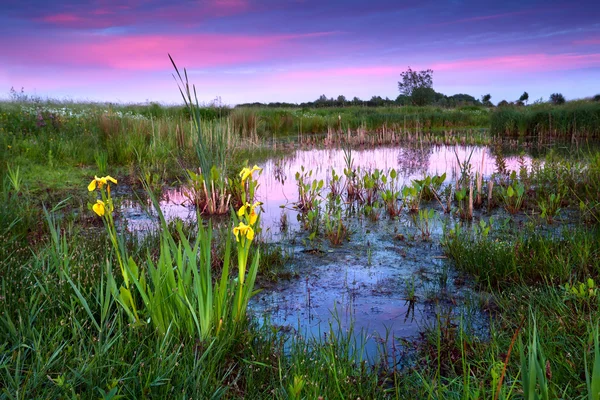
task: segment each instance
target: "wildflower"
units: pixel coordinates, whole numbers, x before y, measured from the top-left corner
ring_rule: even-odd
[[[237,213],[238,217],[242,217],[247,214],[246,213],[248,209],[250,209],[249,216],[248,214],[248,219],[249,223],[251,226],[255,224],[258,218],[258,214],[256,213],[255,208],[263,204],[257,201],[258,202],[253,202],[255,203],[251,205],[248,203],[244,204],[246,205],[241,206]]]
[[[261,168],[256,165],[254,165],[252,169],[246,167],[241,170],[240,175],[242,182],[242,183],[246,181],[246,179],[251,178],[252,178],[252,176],[253,172],[258,171],[262,171],[262,168]]]
[[[99,216],[101,217],[104,216],[106,210],[106,206],[104,202],[101,200],[97,200],[97,201],[92,207],[93,211]]]
[[[251,226],[247,225],[242,222],[240,222],[238,226],[233,228],[233,233],[236,237],[236,241],[239,242],[240,240],[240,235],[250,241],[252,241],[254,237],[254,231]]]
[[[252,209],[249,216],[249,222],[251,226],[255,224],[258,218],[258,216],[253,207]]]
[[[95,176],[88,186],[88,191],[93,191],[97,188],[95,187],[101,188],[105,185],[109,185],[109,181],[114,183],[117,184],[117,180],[109,176],[104,177],[100,178],[96,176]]]

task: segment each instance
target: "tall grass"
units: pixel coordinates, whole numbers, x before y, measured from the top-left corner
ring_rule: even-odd
[[[230,117],[234,131],[245,137],[258,137],[269,138],[273,136],[281,136],[303,134],[323,134],[329,131],[337,132],[356,131],[361,129],[371,133],[385,130],[399,132],[426,132],[434,130],[451,130],[484,127],[489,125],[488,109],[483,108],[445,109],[433,107],[410,107],[390,107],[370,108],[352,107],[309,109],[276,109],[237,107],[231,112]]]
[[[194,146],[198,160],[202,173],[207,174],[214,166],[221,171],[226,171],[226,157],[229,129],[213,129],[203,130],[202,121],[201,108],[198,102],[195,85],[190,86],[186,69],[183,70],[183,77],[171,56],[169,56],[177,76],[176,80],[183,100],[191,116],[192,130],[195,134],[195,139]]]
[[[490,116],[490,129],[492,134],[503,137],[530,136],[554,138],[590,137],[600,137],[600,106],[599,102],[577,101],[558,106],[548,104],[525,107],[509,106],[497,108]]]

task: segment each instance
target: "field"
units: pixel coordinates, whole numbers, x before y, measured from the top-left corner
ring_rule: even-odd
[[[599,103],[577,102],[556,106],[445,109],[429,107],[304,109],[214,108],[25,102],[0,104],[0,389],[2,398],[347,398],[412,398],[503,399],[600,398],[599,290],[600,280],[600,152],[597,148]],[[389,312],[345,316],[342,306],[356,307],[371,298],[409,311],[393,326],[404,326],[412,311],[411,335],[404,336],[386,325],[376,338],[362,323]],[[303,329],[302,309],[287,320],[260,305],[279,294],[298,293],[294,301],[329,317],[316,333]],[[173,217],[174,206],[191,212],[191,218]],[[335,290],[351,298],[325,298]],[[132,229],[144,217],[149,228]],[[274,193],[286,194],[279,203]]]

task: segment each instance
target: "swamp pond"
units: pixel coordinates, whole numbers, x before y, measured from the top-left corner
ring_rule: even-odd
[[[410,186],[412,181],[426,177],[447,175],[441,187],[452,187],[465,163],[471,164],[470,173],[489,177],[497,170],[496,160],[490,148],[481,146],[430,146],[398,146],[347,150],[341,149],[321,149],[297,150],[284,158],[268,160],[260,165],[263,169],[258,179],[257,200],[262,202],[261,225],[261,240],[280,247],[287,257],[286,274],[289,278],[268,285],[251,300],[250,308],[258,321],[268,321],[283,332],[310,338],[326,339],[331,327],[333,332],[352,330],[356,335],[361,356],[374,357],[382,349],[394,359],[407,350],[412,342],[421,338],[424,331],[440,323],[452,323],[485,340],[490,317],[485,310],[486,295],[472,289],[470,278],[457,273],[444,255],[440,242],[444,227],[450,227],[459,220],[454,213],[444,213],[442,202],[425,200],[420,208],[434,210],[426,222],[427,236],[423,231],[423,221],[405,208],[394,219],[385,214],[385,209],[375,218],[368,218],[359,210],[353,209],[344,195],[339,206],[344,212],[342,219],[348,230],[348,237],[340,245],[333,245],[324,237],[310,234],[298,206],[299,190],[297,174],[305,173],[306,183],[323,180],[323,187],[318,196],[321,208],[326,210],[333,170],[341,177],[350,162],[354,170],[373,172],[378,169],[384,176],[394,169],[399,187]],[[162,191],[161,207],[167,219],[195,220],[197,212],[187,199],[184,188],[173,188]],[[155,222],[134,199],[122,203],[121,212],[131,231],[143,232],[153,227]],[[531,157],[527,155],[503,157],[505,168],[511,172],[530,167]],[[482,216],[476,211],[475,222]],[[492,213],[503,213],[497,209]]]

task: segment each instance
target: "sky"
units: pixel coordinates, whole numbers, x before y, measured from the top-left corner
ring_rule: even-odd
[[[11,86],[27,94],[63,100],[88,101],[182,103],[174,78],[169,53],[180,69],[186,68],[190,82],[195,84],[200,102],[208,103],[218,98],[224,104],[233,105],[248,102],[311,102],[321,96],[369,99],[373,96],[397,98],[400,73],[410,67],[414,70],[433,69],[433,89],[447,95],[466,93],[478,98],[489,92],[493,102],[517,100],[525,90],[529,93],[530,102],[560,92],[568,99],[588,97],[600,93],[600,4],[599,0],[571,1],[501,1],[309,0],[94,0],[86,2],[73,0],[0,0],[0,98],[8,98]]]

